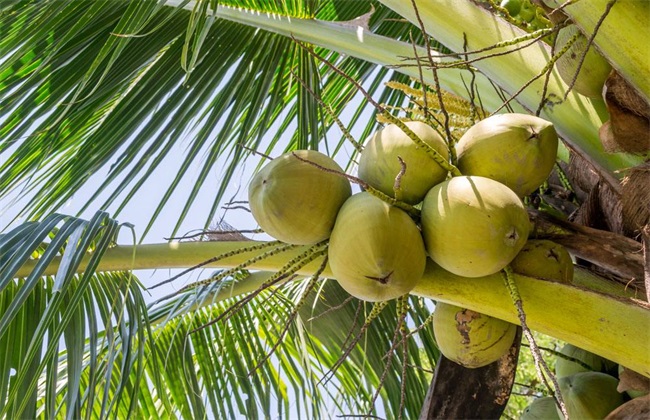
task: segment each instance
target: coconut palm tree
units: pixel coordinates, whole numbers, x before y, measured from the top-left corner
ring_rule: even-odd
[[[431,328],[424,328],[431,313],[431,298],[461,305],[514,323],[520,320],[500,275],[492,275],[479,284],[432,267],[411,296],[374,306],[349,298],[328,276],[322,248],[289,247],[273,242],[253,242],[240,235],[228,240],[164,242],[149,233],[171,204],[180,205],[166,231],[176,237],[188,221],[196,228],[208,228],[217,217],[227,190],[245,163],[256,165],[267,155],[295,149],[322,149],[352,165],[355,156],[348,137],[364,138],[379,126],[373,113],[410,108],[418,97],[443,129],[451,129],[447,116],[456,112],[470,122],[499,110],[536,113],[553,122],[565,143],[558,158],[566,163],[570,154],[583,159],[599,181],[618,191],[624,170],[642,163],[642,154],[606,153],[597,132],[609,115],[603,102],[572,93],[552,68],[551,26],[536,33],[490,1],[324,0],[10,1],[0,3],[0,198],[23,206],[15,213],[26,220],[0,233],[0,416],[9,418],[180,417],[326,417],[330,413],[417,417],[431,380],[425,372],[439,357]],[[572,286],[514,275],[531,329],[566,340],[649,375],[647,346],[650,317],[647,307],[629,298],[629,290],[579,266]],[[592,42],[640,97],[650,99],[648,56],[641,47],[650,39],[646,22],[648,7],[641,2],[579,1],[563,9],[587,35],[598,32]],[[630,255],[639,243],[619,235],[565,224],[540,216],[540,226],[565,235],[574,253],[630,281],[640,266],[641,254]],[[146,290],[132,269],[215,268],[208,281],[147,303]],[[126,209],[137,208],[162,171],[172,175],[146,214],[147,226],[130,245],[117,236],[132,226],[116,221]],[[93,190],[79,212],[97,211],[90,218],[61,214],[66,202],[92,184]],[[595,255],[580,239],[587,235],[620,245],[618,254],[604,246]],[[210,207],[197,217],[191,208],[211,190]],[[466,104],[455,112],[447,100]],[[215,172],[219,174],[219,185],[211,191]]]

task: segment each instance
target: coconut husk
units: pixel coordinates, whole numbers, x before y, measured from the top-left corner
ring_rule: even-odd
[[[578,198],[582,205],[569,219],[575,223],[616,233],[623,234],[623,213],[620,195],[613,186],[603,180],[587,160],[576,153],[571,153],[568,166],[566,172],[576,192]]]
[[[608,96],[617,102],[620,106],[641,117],[650,118],[650,105],[643,96],[639,95],[635,89],[631,87],[625,79],[617,72],[613,70],[605,84],[606,92],[606,96]]]
[[[609,414],[604,420],[644,420],[650,418],[650,395],[633,399],[620,406]]]
[[[605,84],[604,97],[610,117],[609,121],[602,125],[599,131],[599,136],[604,147],[607,152],[647,153],[650,149],[650,104],[615,71],[612,71]]]
[[[599,181],[599,175],[586,160],[576,153],[571,153],[570,155],[568,167],[565,169],[574,189],[580,189],[584,196],[582,197],[578,194],[579,198],[586,199],[586,196],[594,187]]]
[[[648,223],[648,212],[650,212],[650,198],[648,190],[650,183],[649,162],[630,171],[625,181],[627,190],[624,194],[621,184],[614,186],[599,177],[587,160],[572,152],[566,172],[582,205],[569,217],[569,221],[579,225],[606,231],[631,238],[630,241],[638,243],[639,230],[643,223]],[[650,294],[650,281],[645,279],[642,267],[643,263],[642,259],[633,265],[637,268],[626,270],[621,270],[620,261],[616,264],[610,264],[610,258],[583,258],[584,250],[575,248],[571,251],[576,257],[576,262],[602,276],[621,282],[645,295],[647,289]],[[630,229],[630,223],[635,223],[636,230]],[[628,253],[621,258],[628,259],[632,254]],[[580,247],[588,245],[582,243]]]
[[[629,369],[625,368],[619,375],[619,383],[617,387],[617,391],[621,393],[628,391],[633,391],[650,392],[650,378],[649,378]]]
[[[603,216],[599,203],[598,196],[600,188],[598,182],[593,189],[588,193],[587,197],[575,213],[570,216],[570,221],[580,225],[603,229],[606,224],[602,222]]]
[[[612,189],[607,183],[603,183],[600,188],[599,203],[601,208],[609,231],[620,234],[624,234],[622,205],[621,200],[621,196]]]
[[[621,200],[617,193],[615,193],[609,185],[605,183],[598,182],[589,193],[587,198],[576,212],[571,216],[571,221],[578,224],[619,234],[624,234],[623,221],[623,214]]]
[[[625,232],[628,236],[635,237],[646,224],[650,224],[650,160],[628,171],[627,175],[622,182],[622,196],[621,200],[622,204],[622,212]]]

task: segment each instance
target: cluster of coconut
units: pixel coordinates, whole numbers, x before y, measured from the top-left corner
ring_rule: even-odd
[[[623,376],[633,377],[631,372],[611,361],[570,344],[566,344],[560,351],[560,356],[556,358],[555,373],[569,418],[578,419],[603,419],[621,407],[627,400],[639,398],[646,398],[638,401],[646,406],[646,416],[619,417],[613,416],[611,418],[646,418],[650,411],[647,386],[643,389],[634,389],[634,386],[622,389],[621,384],[625,382],[632,384],[630,380],[625,381]],[[535,399],[523,412],[521,418],[523,420],[546,419],[544,420],[563,419],[562,414],[553,397],[548,396]]]
[[[459,172],[449,173],[450,149],[440,134],[424,122],[412,121],[404,123],[407,129],[391,123],[368,138],[360,157],[358,176],[368,189],[354,195],[341,167],[332,159],[318,152],[304,150],[287,153],[273,160],[254,177],[249,187],[249,200],[252,214],[262,229],[278,240],[292,244],[309,245],[329,239],[328,255],[331,271],[342,287],[355,297],[371,302],[389,300],[411,292],[423,275],[428,257],[444,269],[461,277],[477,278],[497,273],[510,264],[520,274],[565,281],[572,278],[572,261],[566,250],[551,242],[527,241],[531,225],[522,198],[532,193],[547,179],[555,163],[559,139],[552,123],[535,116],[511,113],[492,116],[475,124],[453,145]],[[512,344],[515,328],[512,324],[464,309],[438,303],[434,324],[437,340],[445,357],[469,367],[479,367],[498,359]],[[420,209],[420,218],[390,203],[392,199]]]

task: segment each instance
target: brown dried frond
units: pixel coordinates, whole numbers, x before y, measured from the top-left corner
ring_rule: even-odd
[[[240,231],[236,229],[225,221],[221,220],[213,227],[211,227],[209,231],[204,232],[205,236],[199,240],[214,241],[245,241],[250,239],[245,236]]]
[[[624,79],[616,71],[612,71],[606,82],[604,97],[608,110],[610,120],[603,124],[599,131],[599,135],[606,152],[626,152],[650,155],[650,103],[642,96]]]

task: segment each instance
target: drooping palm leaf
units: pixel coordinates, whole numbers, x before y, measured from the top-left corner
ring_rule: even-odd
[[[263,292],[225,322],[212,322],[239,298],[229,298],[231,293],[239,293],[238,282],[229,282],[204,286],[192,292],[187,292],[152,308],[151,316],[152,322],[167,320],[170,315],[177,314],[159,326],[154,334],[158,353],[149,357],[153,366],[165,366],[163,379],[171,401],[183,417],[194,417],[207,411],[219,418],[229,418],[238,413],[247,418],[275,417],[280,418],[320,418],[341,414],[365,414],[371,410],[370,403],[386,363],[385,357],[393,338],[397,320],[395,304],[389,305],[375,321],[329,383],[319,383],[339,358],[346,344],[359,330],[368,307],[364,310],[361,302],[349,298],[336,282],[326,282],[301,305],[286,335],[282,335],[286,323],[303,293],[307,282],[298,282]],[[373,412],[397,413],[403,410],[405,417],[417,416],[431,377],[422,371],[423,357],[427,359],[425,365],[433,366],[437,357],[431,328],[425,327],[409,339],[406,381],[408,389],[405,402],[401,409],[402,357],[400,345],[389,367],[380,397]],[[420,325],[429,317],[431,309],[420,299],[412,297],[409,317],[411,324]],[[258,280],[244,275],[240,283],[260,284]],[[250,273],[262,280],[268,273]],[[335,414],[331,412],[331,405],[337,406]],[[282,344],[275,349],[275,345],[282,337]]]
[[[385,309],[328,383],[318,383],[339,358],[345,345],[359,330],[365,311],[361,302],[352,299],[334,282],[325,282],[298,310],[294,305],[304,292],[305,281],[262,292],[225,322],[212,322],[241,297],[228,297],[244,291],[237,286],[253,280],[243,288],[253,287],[265,278],[269,273],[258,272],[227,279],[223,283],[207,285],[152,306],[148,317],[158,326],[146,341],[128,334],[129,324],[118,325],[114,330],[95,332],[100,339],[97,348],[86,344],[85,351],[80,351],[83,361],[76,372],[77,382],[70,383],[70,350],[62,352],[57,363],[51,364],[52,377],[48,379],[58,391],[47,399],[41,390],[36,406],[56,401],[57,413],[71,415],[70,407],[80,407],[75,416],[93,418],[116,414],[120,419],[132,416],[148,418],[201,418],[205,417],[230,418],[238,414],[247,418],[324,418],[338,414],[397,413],[401,411],[409,418],[419,412],[431,376],[421,369],[422,364],[433,366],[437,357],[431,328],[424,328],[409,339],[405,382],[408,392],[403,403],[401,393],[403,359],[400,345],[394,355],[374,410],[369,407],[386,364],[385,357],[393,339],[397,320],[394,303]],[[431,308],[414,296],[410,301],[409,323],[419,325],[429,317]],[[105,383],[95,378],[102,372],[110,371],[111,366],[127,376],[115,374]],[[129,353],[143,351],[145,356],[127,370]],[[282,335],[289,315],[297,309],[297,316],[288,327],[288,334]],[[70,386],[81,386],[76,400],[62,400],[76,390]],[[98,280],[117,280],[113,276],[103,279]]]
[[[138,374],[144,367],[143,348],[135,346],[135,342],[145,343],[147,327],[146,309],[138,280],[130,274],[116,273],[95,274],[94,270],[104,253],[116,239],[119,225],[104,212],[98,212],[91,220],[86,221],[72,217],[55,214],[38,223],[30,222],[0,236],[0,360],[0,416],[11,418],[31,418],[39,414],[52,419],[65,412],[68,419],[87,416],[85,402],[94,405],[98,401],[107,409],[117,402],[106,399],[108,387],[114,389],[114,398],[129,392],[118,378]],[[14,274],[26,262],[37,258],[35,270],[26,278],[14,278]],[[61,262],[55,276],[42,277],[43,271],[56,256]],[[92,250],[87,272],[76,275],[81,259]],[[81,371],[91,365],[93,373],[87,380],[87,387],[81,387]],[[121,353],[124,364],[115,365],[111,360]],[[61,375],[67,392],[59,393]],[[99,348],[107,349],[102,358],[96,353]],[[65,357],[63,365],[58,357],[63,348]],[[113,329],[120,331],[118,341]]]
[[[284,335],[285,325],[299,297],[305,293],[304,283],[289,284],[277,290],[265,291],[225,322],[210,323],[244,294],[265,280],[265,272],[247,274],[166,300],[146,308],[138,280],[128,273],[92,273],[117,234],[118,224],[101,211],[90,221],[55,214],[41,223],[28,222],[0,237],[2,277],[0,332],[0,386],[3,414],[12,417],[33,417],[100,418],[104,416],[162,418],[172,415],[194,419],[212,413],[226,419],[239,412],[248,417],[273,416],[289,418],[297,415],[324,417],[333,403],[341,413],[364,413],[371,410],[370,403],[384,369],[386,352],[390,347],[396,325],[395,304],[386,309],[336,373],[330,386],[317,383],[339,358],[349,333],[340,326],[348,324],[353,334],[361,326],[356,302],[321,316],[327,309],[344,301],[348,297],[335,282],[327,282],[316,295],[313,290]],[[433,347],[432,329],[428,327],[409,340],[407,376],[409,392],[401,403],[402,353],[397,352],[391,362],[376,409],[391,412],[417,413],[429,381],[420,369],[422,364],[419,346]],[[429,317],[431,309],[413,296],[410,318],[417,326]],[[21,265],[36,258],[35,267],[26,279],[13,279]],[[42,278],[45,269],[56,257],[57,275]],[[82,257],[93,250],[83,275],[76,275]],[[435,364],[435,351],[427,353],[428,365]],[[266,359],[278,340],[282,344]],[[150,319],[158,328],[149,333]],[[204,324],[209,326],[192,333]]]

